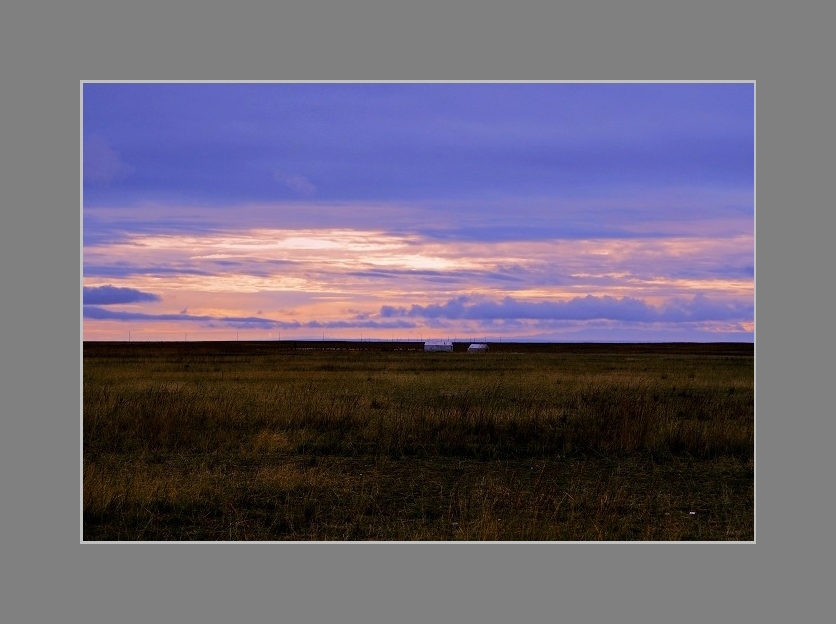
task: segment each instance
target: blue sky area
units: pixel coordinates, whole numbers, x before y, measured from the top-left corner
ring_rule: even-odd
[[[390,338],[469,337],[539,340],[754,341],[754,185],[755,106],[754,83],[84,83],[83,89],[83,332],[87,340],[150,339],[235,339],[316,338]]]

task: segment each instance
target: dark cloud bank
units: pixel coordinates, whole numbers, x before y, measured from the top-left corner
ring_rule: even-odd
[[[620,298],[588,295],[567,301],[549,302],[526,302],[507,297],[500,301],[476,301],[466,297],[458,297],[443,304],[413,305],[408,308],[402,307],[382,306],[380,314],[386,318],[416,318],[463,320],[527,319],[548,320],[568,320],[579,321],[600,319],[637,322],[682,322],[732,320],[745,320],[753,318],[753,305],[745,304],[717,302],[699,294],[690,300],[678,300],[658,309],[639,299],[628,297]]]
[[[108,305],[156,301],[161,300],[161,297],[155,294],[141,291],[133,288],[117,287],[109,285],[95,287],[83,287],[83,305]]]

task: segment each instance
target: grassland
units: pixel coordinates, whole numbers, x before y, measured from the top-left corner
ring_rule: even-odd
[[[85,343],[83,357],[83,540],[195,540],[570,541],[603,540],[640,541],[750,541],[754,539],[754,345],[553,345],[548,348],[507,345],[484,354],[381,350],[304,350],[274,343]]]

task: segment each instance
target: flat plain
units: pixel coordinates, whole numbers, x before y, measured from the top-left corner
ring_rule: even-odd
[[[82,432],[82,540],[98,541],[755,541],[755,482],[754,345],[750,343],[590,344],[490,343],[488,353],[424,352],[418,343],[265,342],[83,343]]]

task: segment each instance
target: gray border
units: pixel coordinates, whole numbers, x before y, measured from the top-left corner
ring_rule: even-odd
[[[725,3],[710,11],[705,3],[674,9],[668,2],[584,4],[582,9],[509,4],[504,8],[446,3],[434,11],[417,2],[398,10],[383,2],[245,10],[242,6],[149,10],[147,4],[118,8],[112,3],[76,2],[47,7],[21,3],[5,10],[0,30],[0,60],[4,82],[2,165],[2,262],[5,290],[2,374],[3,558],[0,597],[4,617],[13,622],[280,621],[609,621],[615,618],[650,622],[787,621],[830,604],[832,564],[826,565],[829,500],[825,420],[833,420],[814,390],[833,381],[827,359],[833,339],[814,331],[826,319],[829,258],[815,253],[827,247],[833,219],[815,219],[833,208],[817,184],[832,178],[830,31],[835,9],[823,3],[763,8]],[[83,79],[470,80],[723,80],[758,80],[757,340],[757,544],[689,545],[230,545],[80,545],[78,534],[79,279],[78,88]]]

